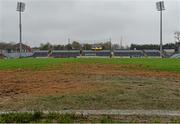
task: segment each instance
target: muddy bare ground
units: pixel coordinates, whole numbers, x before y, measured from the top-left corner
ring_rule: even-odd
[[[154,79],[159,81],[165,88],[171,90],[176,90],[171,92],[172,97],[167,95],[168,99],[173,98],[175,93],[176,99],[180,97],[178,93],[180,90],[180,74],[178,73],[167,72],[155,71],[140,70],[128,68],[128,66],[116,65],[109,65],[87,64],[64,64],[64,65],[55,69],[49,70],[38,71],[26,70],[2,71],[0,71],[0,106],[5,106],[11,102],[15,102],[22,98],[26,96],[31,97],[51,96],[62,95],[70,95],[88,93],[86,92],[92,93],[103,89],[107,90],[109,85],[102,85],[106,80],[111,83],[110,79],[119,78],[117,77],[124,78],[130,78],[137,79],[135,82],[139,84],[138,79],[142,79],[146,80]],[[116,80],[116,83],[121,82],[122,84],[123,80]],[[102,79],[96,77],[102,77],[107,77]],[[142,86],[141,84],[137,86]],[[127,90],[129,90],[127,86]],[[116,89],[117,83],[115,88]]]

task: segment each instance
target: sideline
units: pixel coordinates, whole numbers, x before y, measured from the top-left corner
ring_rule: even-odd
[[[91,115],[137,115],[154,116],[180,116],[180,111],[163,110],[61,110],[59,111],[39,111],[42,112],[44,114],[54,113],[65,114],[74,114]],[[0,114],[1,116],[1,114],[18,113],[23,113],[25,112],[30,113],[34,113],[34,111],[7,111],[9,112],[5,111],[1,111]]]

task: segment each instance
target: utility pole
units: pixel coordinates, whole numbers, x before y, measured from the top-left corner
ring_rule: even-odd
[[[68,44],[70,44],[70,40],[71,41],[69,37],[68,39]]]
[[[20,30],[19,36],[20,34],[19,38],[20,42],[19,40],[20,44],[20,52],[19,50],[20,54],[20,58],[21,58],[22,46],[22,30],[21,17],[21,11],[19,11],[19,32]]]
[[[68,38],[68,50],[70,50],[70,44],[71,40],[72,39]]]
[[[70,51],[70,45],[71,47],[70,43],[71,39],[69,37],[68,40],[68,46],[67,44],[68,48],[68,52]],[[69,58],[69,54],[68,54],[68,58]]]
[[[121,36],[120,47],[120,49],[122,49],[122,45],[123,39]]]
[[[111,36],[109,40],[110,44],[110,58],[112,58],[112,41]]]
[[[163,49],[162,36],[162,9],[160,12],[160,52],[162,58],[163,56]]]
[[[20,44],[19,48],[20,52],[19,50],[20,54],[19,56],[21,59],[22,54],[21,56],[22,52],[22,30],[21,17],[21,12],[24,12],[25,8],[25,3],[21,2],[18,2],[17,5],[17,9],[15,10],[19,12],[19,46]]]
[[[163,57],[163,44],[162,39],[163,41],[162,34],[162,11],[165,10],[164,3],[164,1],[158,1],[160,2],[156,2],[157,11],[160,11],[160,56]]]

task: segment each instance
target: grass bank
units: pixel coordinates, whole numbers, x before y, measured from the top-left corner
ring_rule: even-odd
[[[40,70],[46,68],[51,68],[54,66],[55,66],[66,63],[73,63],[92,64],[120,64],[137,65],[137,69],[143,69],[154,70],[163,71],[180,72],[180,59],[169,59],[151,58],[115,58],[111,59],[107,58],[58,58],[60,59],[56,58],[27,58],[25,59],[8,59],[0,60],[0,70],[4,70],[21,69],[27,69]]]
[[[170,117],[162,116],[151,116],[135,115],[131,115],[127,116],[123,115],[91,115],[73,114],[66,114],[52,113],[44,114],[41,112],[28,113],[24,112],[26,113],[15,113],[1,114],[0,117],[0,123],[75,123],[73,122],[78,123],[88,122],[95,123],[111,123],[115,122],[116,123],[123,122],[128,123],[126,122],[143,123],[147,123],[147,122],[151,123],[164,122],[175,123],[179,123],[180,121],[180,117],[168,116]]]

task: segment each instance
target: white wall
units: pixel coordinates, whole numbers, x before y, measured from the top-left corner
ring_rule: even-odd
[[[19,58],[20,57],[20,53],[4,53],[5,56],[9,58]],[[33,55],[33,53],[21,53],[21,57],[28,57]]]

